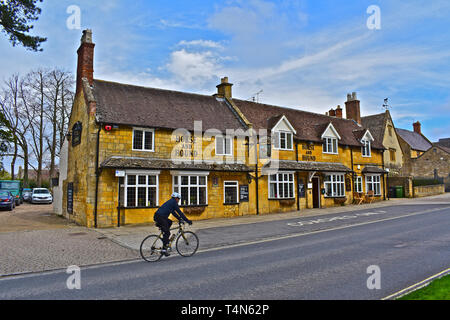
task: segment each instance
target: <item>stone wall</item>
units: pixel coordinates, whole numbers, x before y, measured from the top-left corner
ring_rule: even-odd
[[[417,198],[430,196],[437,195],[445,193],[445,187],[442,183],[442,185],[422,186],[414,187],[414,197]]]

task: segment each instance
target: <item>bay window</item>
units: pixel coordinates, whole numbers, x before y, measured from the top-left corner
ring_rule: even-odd
[[[290,199],[295,198],[294,179],[294,173],[278,173],[280,174],[269,175],[269,199]]]
[[[159,205],[158,193],[159,175],[157,174],[151,174],[141,173],[131,174],[131,173],[126,175],[125,179],[124,192],[124,203],[126,207],[155,207]]]
[[[324,180],[325,192],[325,197],[345,197],[345,179],[344,174],[330,174],[326,175]]]
[[[380,196],[381,194],[381,176],[379,175],[367,175],[366,178],[366,192],[373,191],[375,196]]]
[[[181,200],[180,205],[184,206],[207,205],[207,175],[173,175],[173,191],[181,194]]]

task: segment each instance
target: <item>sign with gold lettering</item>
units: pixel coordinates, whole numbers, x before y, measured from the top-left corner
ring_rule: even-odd
[[[302,150],[306,151],[304,152],[306,153],[302,155],[302,161],[316,161],[316,156],[313,155],[313,150],[314,152],[315,147],[313,144],[309,145],[310,144],[303,144],[302,146]]]

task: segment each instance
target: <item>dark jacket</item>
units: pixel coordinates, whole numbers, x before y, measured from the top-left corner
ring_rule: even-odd
[[[184,221],[189,222],[191,221],[184,215],[184,214],[180,209],[177,202],[175,198],[171,198],[171,199],[164,203],[155,213],[155,217],[158,215],[165,218],[168,218],[170,214],[172,214],[179,220],[183,219]]]

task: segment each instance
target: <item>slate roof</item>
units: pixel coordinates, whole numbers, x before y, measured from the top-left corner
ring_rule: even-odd
[[[157,159],[145,158],[125,157],[113,156],[102,162],[100,166],[102,168],[117,169],[136,169],[159,170],[185,170],[208,171],[235,172],[249,172],[254,171],[244,164],[236,163],[230,164],[226,163],[222,164],[204,162],[192,163],[178,163],[168,159]]]
[[[331,122],[342,138],[339,142],[340,145],[357,146],[362,146],[358,138],[361,130],[365,131],[363,127],[359,125],[354,121],[340,118],[332,117],[320,114],[289,108],[264,104],[236,99],[232,100],[242,112],[248,120],[252,123],[255,130],[264,129],[270,130],[273,126],[276,119],[280,119],[283,114],[288,120],[297,132],[295,138],[302,141],[309,141],[322,142],[321,136]],[[375,140],[372,146],[375,149],[383,149],[382,140]]]
[[[382,142],[384,138],[386,116],[386,113],[380,113],[382,114],[377,114],[364,117],[361,118],[362,127],[369,128],[369,129],[374,139]]]
[[[202,121],[202,132],[211,129],[217,129],[224,133],[226,129],[245,129],[239,119],[230,109],[226,103],[211,96],[136,86],[98,80],[94,80],[92,92],[97,104],[97,121],[101,123],[117,124],[148,127],[174,129],[183,128],[190,131],[194,131],[194,121]]]
[[[397,134],[407,143],[409,144],[412,149],[425,152],[426,151],[432,147],[432,144],[422,135],[413,131],[411,131],[403,129],[396,129]]]

